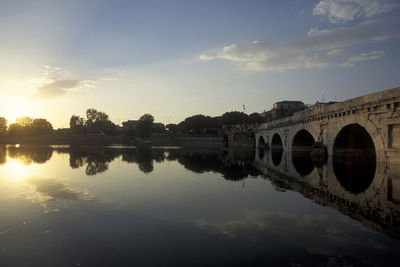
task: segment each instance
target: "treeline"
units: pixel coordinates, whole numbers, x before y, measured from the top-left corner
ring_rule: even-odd
[[[86,134],[91,131],[102,131],[106,134],[111,135],[116,135],[116,125],[110,120],[108,115],[105,113],[92,108],[91,109],[87,109],[86,114],[86,119],[76,115],[72,115],[70,119],[70,129],[72,133],[79,134]]]
[[[0,135],[6,135],[6,134],[18,136],[23,135],[41,135],[48,134],[53,132],[53,128],[52,124],[45,119],[41,118],[34,119],[29,117],[21,117],[16,119],[16,121],[8,126],[7,125],[8,122],[6,118],[0,116]]]
[[[200,114],[188,117],[178,124],[168,124],[165,126],[160,123],[154,124],[154,117],[150,114],[143,114],[135,123],[134,127],[120,127],[111,121],[106,113],[92,108],[86,110],[86,118],[76,115],[72,115],[69,124],[70,128],[57,130],[57,132],[69,135],[86,135],[90,134],[113,135],[128,135],[143,138],[151,137],[152,132],[164,132],[166,128],[170,132],[184,134],[218,134],[224,125],[255,124],[263,122],[263,117],[258,113],[247,114],[239,111],[227,112],[220,116],[211,117]],[[19,136],[30,136],[51,134],[55,132],[51,123],[45,119],[41,118],[34,119],[29,117],[25,117],[17,118],[16,121],[8,126],[6,118],[0,116],[0,135]]]
[[[232,112],[225,112],[222,116],[218,116],[212,117],[199,114],[187,118],[183,121],[178,124],[167,124],[166,128],[173,132],[188,133],[213,133],[219,129],[226,125],[251,124],[263,123],[263,117],[258,113],[253,113],[249,115],[245,113],[237,111]]]
[[[98,134],[111,135],[124,134],[127,132],[119,131],[119,127],[109,119],[109,116],[105,113],[92,108],[86,110],[86,119],[77,115],[72,115],[69,124],[70,127],[66,129],[59,129],[55,131],[51,123],[45,119],[41,118],[21,117],[16,119],[16,121],[8,126],[8,120],[4,117],[0,117],[0,136],[32,136],[52,134],[56,132],[68,135],[77,135]],[[136,129],[134,134],[139,137],[147,137],[151,136],[152,126],[155,118],[149,114],[145,114],[139,118]]]
[[[135,128],[134,132],[130,129],[123,129],[120,131],[117,130],[118,127],[111,121],[106,113],[99,111],[95,109],[88,109],[86,112],[86,119],[76,115],[72,115],[70,119],[70,131],[74,134],[103,133],[107,135],[125,134],[130,135],[134,135],[138,137],[145,138],[151,136],[152,128],[154,121],[154,117],[150,114],[145,114],[140,117]]]

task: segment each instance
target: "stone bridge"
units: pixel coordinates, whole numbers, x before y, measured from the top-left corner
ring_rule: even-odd
[[[296,113],[292,116],[260,125],[255,131],[256,147],[255,164],[264,174],[279,183],[285,183],[291,187],[295,187],[305,195],[318,195],[323,197],[315,201],[328,201],[323,205],[329,205],[344,211],[359,210],[366,214],[358,214],[365,224],[373,224],[374,219],[365,219],[369,217],[378,217],[379,225],[370,225],[374,228],[382,227],[400,239],[400,232],[394,231],[400,222],[400,87],[388,90],[364,96],[333,104],[318,104],[303,111]],[[319,162],[312,159],[311,152],[317,141],[319,147],[326,149],[327,155]]]
[[[400,163],[400,87],[384,91],[359,97],[345,101],[332,104],[318,104],[303,111],[296,112],[293,116],[262,124],[255,130],[256,146],[257,152],[264,148],[279,149],[286,151],[292,151],[308,149],[316,142],[320,142],[326,147],[328,155],[331,155],[343,148],[352,148],[374,150],[379,161],[387,161],[391,163]]]

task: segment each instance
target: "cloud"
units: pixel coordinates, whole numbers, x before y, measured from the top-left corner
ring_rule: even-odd
[[[80,88],[90,86],[93,84],[93,81],[87,80],[67,79],[69,80],[54,80],[50,82],[38,87],[36,92],[32,96],[35,98],[54,98],[62,96],[66,94],[67,92],[80,89]]]
[[[352,66],[357,62],[379,58],[384,55],[383,51],[363,52],[356,54],[347,53],[344,49],[353,46],[386,39],[393,33],[384,29],[389,29],[391,25],[396,24],[399,19],[395,18],[389,18],[387,19],[377,19],[365,21],[351,27],[343,27],[335,29],[327,29],[323,30],[311,29],[304,38],[280,44],[275,44],[256,42],[242,45],[234,44],[222,48],[219,52],[212,54],[203,54],[199,56],[199,60],[206,61],[220,59],[236,62],[242,69],[253,71],[294,69],[301,68],[322,68],[330,66]]]
[[[259,241],[262,240],[278,240],[283,243],[290,244],[307,249],[309,251],[329,255],[347,254],[357,256],[361,259],[365,253],[365,249],[382,252],[387,248],[386,244],[380,242],[371,231],[363,229],[361,225],[347,218],[332,217],[320,214],[313,215],[309,214],[298,215],[298,214],[282,212],[277,213],[273,212],[262,212],[255,211],[248,212],[236,220],[230,220],[223,222],[213,222],[202,220],[198,221],[198,226],[209,231],[216,231],[221,233],[234,239]],[[358,248],[363,248],[362,253]]]
[[[28,179],[28,182],[36,187],[36,192],[41,194],[47,200],[60,199],[73,200],[77,200],[82,199],[81,193],[67,188],[65,184],[63,184],[60,180],[51,178],[33,177]]]
[[[384,52],[382,51],[372,51],[374,52],[366,53],[362,53],[358,55],[352,56],[345,62],[339,65],[341,66],[350,67],[355,65],[355,62],[367,60],[371,60],[381,58],[384,54]]]
[[[365,18],[369,19],[384,13],[386,13],[398,7],[399,5],[398,1],[392,0],[322,0],[318,3],[317,3],[313,10],[313,15],[316,15],[325,17],[332,23],[345,23],[360,18],[362,19]]]

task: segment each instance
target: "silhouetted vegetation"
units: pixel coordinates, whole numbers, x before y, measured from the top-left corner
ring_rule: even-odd
[[[7,119],[3,117],[0,117],[0,135],[5,135],[7,132],[8,127],[7,124]]]
[[[75,134],[89,134],[87,133],[96,134],[101,134],[116,135],[116,125],[110,120],[108,115],[105,113],[92,108],[86,110],[86,120],[76,115],[72,115],[70,119],[70,130]]]
[[[75,133],[82,134],[86,132],[85,122],[84,118],[80,118],[82,117],[76,115],[72,115],[70,119],[70,128],[73,133]]]
[[[11,135],[16,135],[20,136],[25,135],[38,135],[49,134],[53,132],[53,128],[50,122],[49,122],[45,119],[40,118],[36,119],[33,119],[29,117],[21,117],[16,119],[16,122],[11,124],[8,129],[8,134]]]
[[[218,135],[221,128],[225,125],[252,124],[256,123],[260,123],[264,120],[259,113],[253,113],[249,115],[245,113],[237,111],[227,112],[220,116],[213,117],[207,116],[201,114],[192,116],[187,118],[183,121],[177,125],[173,124],[168,124],[167,128],[174,132],[187,133],[201,134],[214,135]]]
[[[169,124],[165,125],[159,122],[154,122],[154,117],[150,114],[146,113],[137,120],[128,120],[122,123],[122,127],[113,123],[105,112],[99,111],[93,108],[86,109],[86,118],[75,114],[70,117],[69,124],[69,128],[53,130],[52,124],[47,120],[42,118],[20,117],[13,123],[8,126],[6,118],[0,116],[0,142],[5,143],[60,144],[79,144],[83,143],[94,144],[126,143],[135,144],[145,142],[141,139],[153,138],[152,142],[158,142],[163,145],[174,143],[176,135],[213,136],[221,136],[223,133],[223,126],[230,125],[234,127],[241,127],[247,124],[256,124],[262,122],[263,117],[258,113],[247,114],[239,111],[227,112],[220,116],[213,117],[200,114],[188,117],[178,124]]]
[[[147,138],[151,136],[152,128],[154,120],[154,117],[150,114],[145,114],[140,117],[136,128],[136,132],[137,136],[143,138]]]

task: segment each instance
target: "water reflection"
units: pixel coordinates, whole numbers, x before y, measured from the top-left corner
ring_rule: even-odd
[[[297,151],[292,153],[292,159],[294,167],[299,174],[303,176],[305,176],[309,174],[313,171],[314,167],[314,163],[311,156],[310,151]]]
[[[26,181],[30,184],[35,186],[36,192],[40,193],[43,196],[48,200],[59,199],[73,200],[77,200],[81,199],[81,193],[68,188],[63,182],[58,179],[53,178],[37,177],[31,177]]]
[[[333,160],[333,166],[334,172],[337,178],[340,183],[347,191],[357,194],[364,192],[368,189],[372,182],[375,176],[376,166],[376,158],[374,154],[368,153],[361,153],[363,154],[354,155],[350,154],[339,156],[334,156],[332,160]]]
[[[283,145],[281,137],[276,133],[273,136],[271,144],[271,153],[272,161],[275,166],[278,166],[280,163],[282,159],[283,153]]]
[[[122,160],[131,163],[137,163],[139,170],[146,174],[151,173],[154,169],[154,161],[159,163],[165,161],[165,154],[163,150],[157,149],[151,149],[147,147],[139,147],[135,149],[124,149],[119,151],[122,155]]]
[[[284,152],[283,161],[278,167],[267,160],[256,160],[255,165],[263,174],[265,178],[270,179],[279,191],[291,190],[299,192],[304,196],[322,205],[331,207],[361,222],[369,228],[388,234],[396,239],[400,239],[400,208],[399,204],[400,194],[400,179],[399,166],[387,167],[384,161],[377,161],[375,154],[362,153],[354,157],[347,153],[343,155],[337,155],[328,159],[326,164],[315,164],[309,156],[309,154],[293,153]]]
[[[393,260],[400,261],[400,181],[398,169],[378,164],[371,184],[360,193],[354,193],[342,184],[334,169],[333,159],[329,158],[327,163],[309,167],[309,158],[302,159],[300,154],[294,155],[283,152],[278,166],[273,163],[269,151],[262,160],[252,150],[204,150],[171,148],[85,147],[51,147],[50,157],[45,164],[29,166],[31,174],[26,178],[7,184],[4,171],[6,166],[0,167],[0,215],[0,247],[3,251],[0,258],[0,266],[77,266],[224,266],[314,266],[339,265],[352,266],[375,265],[390,266]],[[22,148],[14,159],[31,157],[34,153]],[[9,147],[0,151],[8,155]],[[139,170],[133,176],[132,167]],[[97,175],[95,179],[87,176]],[[306,171],[298,170],[307,167]]]
[[[218,173],[227,180],[238,181],[261,175],[271,180],[278,190],[294,190],[302,193],[305,197],[310,198],[321,204],[330,206],[378,230],[400,238],[397,227],[400,223],[400,212],[398,206],[400,202],[400,192],[399,173],[395,170],[376,166],[376,157],[366,153],[352,157],[348,154],[341,155],[328,159],[327,164],[314,164],[308,151],[296,151],[289,155],[281,149],[275,149],[260,159],[253,150],[232,150],[224,151],[168,148],[164,149],[153,149],[146,147],[131,148],[83,147],[7,146],[0,146],[0,160],[5,163],[7,155],[25,164],[38,163],[44,163],[51,159],[53,152],[69,155],[69,164],[72,169],[84,168],[86,175],[91,176],[97,175],[108,171],[110,163],[119,158],[124,162],[137,164],[138,169],[145,174],[150,174],[154,169],[154,164],[166,161],[175,161],[183,165],[185,169],[198,174],[202,174],[207,172]],[[31,184],[36,186],[38,192],[49,197],[71,199],[77,199],[78,195],[55,180],[34,178],[29,180]],[[282,161],[277,165],[277,160]]]
[[[172,161],[176,161],[183,165],[186,169],[196,173],[212,172],[221,173],[226,180],[239,181],[251,176],[257,176],[259,173],[252,163],[254,159],[254,154],[252,150],[237,151],[223,154],[222,151],[216,150],[177,149],[173,148],[167,149],[152,149],[148,147],[127,148],[91,147],[71,147],[67,148],[49,147],[32,147],[26,148],[22,146],[18,148],[14,147],[8,147],[8,152],[9,156],[27,164],[34,162],[38,163],[50,159],[53,152],[70,154],[69,164],[72,169],[78,169],[84,166],[86,175],[91,176],[106,172],[109,168],[109,164],[122,155],[122,162],[136,163],[140,171],[146,174],[151,173],[154,169],[154,162],[159,163],[165,160]]]
[[[74,169],[75,168],[79,168],[86,165],[85,173],[90,176],[92,176],[104,172],[108,170],[108,164],[114,160],[118,155],[117,151],[112,150],[108,149],[94,148],[76,148],[72,147],[69,151],[67,151],[70,155],[70,167]]]
[[[2,164],[6,163],[7,159],[7,150],[6,145],[1,145],[0,143],[0,164]]]
[[[25,145],[22,145],[18,146],[8,146],[8,156],[19,161],[20,162],[25,165],[29,165],[33,163],[42,164],[48,161],[51,157],[53,152],[53,148],[49,146],[39,146]]]
[[[206,152],[204,151],[200,152],[195,150],[177,150],[173,152],[177,154],[173,157],[177,158],[177,161],[189,170],[196,173],[213,172],[220,173],[225,179],[233,181],[239,181],[247,178],[251,176],[257,176],[259,173],[255,167],[251,164],[254,157],[254,153],[252,150],[249,154],[248,150],[243,150],[242,153],[238,152],[234,153],[225,153],[225,155],[220,152],[216,153],[213,151]],[[238,156],[242,154],[242,157]]]

